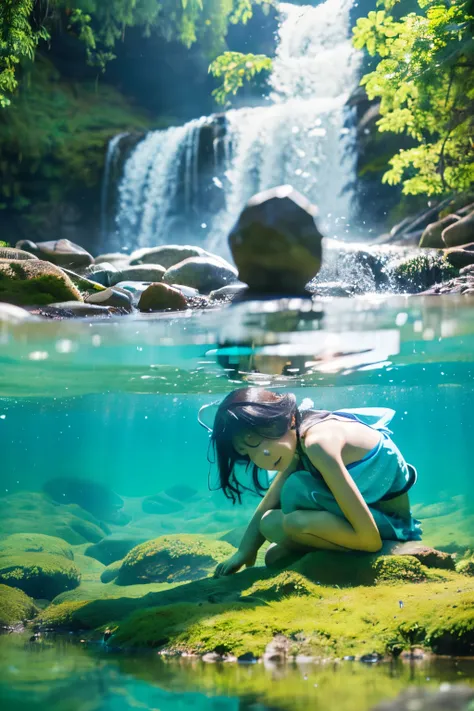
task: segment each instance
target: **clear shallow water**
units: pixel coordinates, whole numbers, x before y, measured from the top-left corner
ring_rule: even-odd
[[[16,636],[2,636],[0,640],[0,692],[3,708],[13,711],[45,709],[52,711],[127,711],[142,709],[161,711],[225,711],[274,709],[300,711],[310,708],[320,711],[366,711],[382,700],[396,697],[407,686],[425,686],[434,690],[444,683],[466,683],[473,679],[474,664],[473,660],[430,660],[371,665],[350,662],[288,665],[289,666],[262,665],[207,664],[199,660],[165,661],[155,654],[129,656],[103,652],[97,647],[64,640],[29,643],[27,638]]]
[[[0,503],[12,496],[33,496],[55,477],[86,479],[107,486],[122,497],[126,522],[106,522],[111,535],[152,538],[168,533],[197,533],[218,537],[247,523],[258,499],[248,495],[242,507],[233,507],[215,487],[215,470],[207,462],[208,436],[195,419],[200,405],[219,400],[232,389],[249,383],[294,391],[300,401],[310,397],[318,408],[389,406],[398,412],[392,423],[394,439],[406,457],[419,471],[419,481],[410,496],[416,516],[423,520],[424,542],[452,553],[474,549],[474,482],[472,471],[474,380],[474,307],[466,298],[372,297],[362,299],[313,302],[297,300],[240,305],[220,311],[169,318],[125,318],[115,321],[34,322],[0,327],[0,437],[2,464]],[[366,711],[380,700],[394,696],[409,683],[435,685],[445,681],[474,678],[472,663],[448,661],[366,667],[362,664],[320,665],[279,669],[205,664],[199,661],[165,662],[159,658],[106,654],[97,647],[57,642],[25,643],[23,636],[0,637],[1,694],[10,709],[50,708],[54,711],[188,708],[191,704],[204,709],[250,707],[293,709],[307,708]],[[169,490],[170,486],[195,489],[198,497],[163,515],[143,512],[143,498]],[[0,536],[13,532],[30,532],[32,517],[0,527]],[[81,599],[102,588],[97,571],[92,585]],[[84,546],[74,549],[84,565]],[[83,584],[90,585],[93,575],[87,570]]]

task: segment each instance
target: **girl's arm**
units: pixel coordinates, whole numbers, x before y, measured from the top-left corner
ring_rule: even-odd
[[[314,523],[311,527],[311,534],[347,548],[372,552],[378,551],[382,546],[382,541],[376,524],[368,506],[343,462],[342,451],[345,444],[344,434],[333,429],[315,437],[310,434],[306,439],[306,452],[311,461],[322,476],[344,514],[345,520],[337,516],[319,514],[314,517]]]
[[[288,476],[285,472],[279,472],[275,477],[263,499],[257,507],[253,516],[243,536],[237,552],[231,558],[217,566],[215,573],[216,576],[228,575],[236,572],[244,565],[253,565],[258,551],[263,544],[265,540],[259,529],[261,520],[264,514],[269,510],[280,508],[280,495],[283,484]]]

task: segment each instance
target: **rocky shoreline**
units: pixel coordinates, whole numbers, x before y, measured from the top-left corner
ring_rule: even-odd
[[[81,247],[65,239],[38,243],[22,240],[14,246],[0,246],[0,318],[13,322],[28,318],[100,318],[138,313],[176,312],[197,309],[214,309],[236,300],[288,296],[324,297],[352,296],[365,292],[359,279],[347,284],[339,277],[334,281],[322,281],[329,248],[315,223],[316,211],[311,204],[289,186],[283,186],[252,197],[229,236],[229,244],[236,267],[221,257],[196,246],[182,245],[166,245],[140,249],[130,254],[123,252],[93,256]],[[449,205],[415,220],[420,245],[407,251],[404,247],[412,241],[405,236],[414,234],[412,224],[394,229],[391,234],[379,241],[383,246],[345,246],[337,259],[355,264],[355,273],[369,273],[371,289],[385,292],[436,294],[447,293],[472,295],[474,290],[474,214],[473,203],[451,212]]]

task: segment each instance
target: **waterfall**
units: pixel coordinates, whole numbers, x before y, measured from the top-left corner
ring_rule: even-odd
[[[228,110],[220,124],[225,133],[216,128],[216,117],[204,117],[164,131],[151,132],[136,148],[126,163],[119,191],[120,198],[117,225],[122,244],[135,248],[170,242],[189,242],[201,245],[223,255],[227,254],[226,237],[246,201],[256,192],[289,182],[319,207],[321,226],[330,237],[343,238],[350,233],[351,197],[350,187],[355,173],[355,155],[350,150],[353,135],[351,110],[347,108],[347,99],[358,83],[360,55],[353,49],[350,38],[350,11],[353,0],[327,0],[315,7],[281,3],[277,50],[270,79],[270,93],[261,106]],[[212,156],[206,154],[204,128],[212,133]]]
[[[113,165],[116,159],[120,142],[128,133],[124,132],[114,136],[108,143],[104,169],[104,173],[102,182],[101,201],[101,239],[105,245],[109,236],[109,227],[108,223],[110,188],[110,179]]]

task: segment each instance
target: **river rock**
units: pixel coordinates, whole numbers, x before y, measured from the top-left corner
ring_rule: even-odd
[[[454,247],[468,244],[474,241],[474,212],[472,212],[467,215],[445,229],[442,234],[442,239],[447,247]]]
[[[111,313],[108,307],[94,304],[70,301],[63,302],[58,302],[51,304],[51,308],[56,310],[57,314],[65,318],[110,317]]]
[[[103,263],[90,265],[85,271],[85,275],[90,279],[106,287],[109,287],[112,276],[118,272],[117,268],[113,263],[104,262]]]
[[[62,592],[78,587],[81,577],[79,569],[74,565],[72,549],[59,539],[43,535],[31,534],[10,535],[3,540],[0,555],[0,584],[10,585],[21,590],[31,597],[41,599],[51,599]]]
[[[37,259],[36,255],[24,250],[15,248],[7,247],[0,247],[0,259],[15,260],[24,260]]]
[[[442,248],[446,246],[442,238],[442,234],[445,229],[451,225],[459,221],[461,219],[457,214],[452,214],[446,216],[440,220],[429,224],[423,232],[419,244],[419,246],[423,248]]]
[[[211,303],[226,301],[230,301],[240,294],[243,294],[248,288],[246,284],[239,282],[233,284],[227,285],[211,292],[209,296]]]
[[[110,532],[105,524],[100,522],[89,512],[74,504],[65,505],[56,503],[47,495],[36,492],[19,492],[0,498],[0,536],[25,532],[43,534],[59,538],[73,545],[78,545],[97,542]]]
[[[162,536],[142,544],[131,550],[125,558],[117,578],[117,583],[123,585],[157,582],[177,582],[199,580],[212,574],[217,564],[225,560],[235,553],[235,549],[227,543],[215,541],[198,535],[184,534]]]
[[[180,502],[161,493],[145,498],[142,503],[142,508],[145,513],[165,515],[175,513],[184,509],[184,507]]]
[[[465,294],[471,297],[474,292],[474,266],[472,264],[461,269],[459,274],[460,275],[452,279],[436,284],[422,293],[422,295],[449,294]]]
[[[166,270],[188,258],[205,256],[205,250],[201,248],[188,245],[165,245],[156,247],[139,249],[132,253],[130,260],[130,265],[151,264],[161,264]]]
[[[119,263],[125,263],[130,264],[129,259],[131,258],[126,253],[120,252],[116,252],[112,253],[106,253],[98,255],[94,260],[94,264],[110,263],[116,266],[118,262]]]
[[[237,272],[233,266],[219,259],[208,257],[193,257],[184,260],[167,270],[163,278],[164,282],[169,284],[178,283],[193,287],[206,294],[225,285],[237,281],[238,277]]]
[[[85,552],[87,556],[94,558],[107,566],[119,560],[122,560],[132,549],[156,536],[153,532],[146,529],[130,528],[127,527],[122,530],[113,533],[87,548]]]
[[[141,312],[151,312],[168,310],[177,311],[187,309],[187,302],[185,297],[181,291],[168,284],[162,283],[153,283],[144,290],[139,298],[138,307]]]
[[[171,286],[180,291],[187,299],[191,299],[200,296],[198,290],[192,287],[180,284],[172,284]]]
[[[91,479],[65,476],[51,479],[45,483],[43,489],[53,500],[63,504],[74,503],[92,514],[95,518],[113,523],[117,521],[117,515],[123,507],[124,503],[123,499],[107,486]]]
[[[0,261],[0,301],[22,306],[36,305],[40,306],[50,304],[59,301],[83,301],[80,293],[66,274],[56,266],[48,262],[37,259],[33,260],[22,260]]]
[[[352,297],[361,293],[361,292],[357,284],[353,284],[333,281],[335,282],[326,282],[316,283],[311,288],[311,292],[315,295],[321,297]]]
[[[460,269],[469,265],[474,264],[474,241],[461,247],[455,247],[447,249],[445,251],[446,258],[455,268]]]
[[[8,630],[31,619],[39,612],[33,600],[22,591],[12,587],[4,585],[0,585],[0,630]]]
[[[132,301],[134,306],[137,306],[141,295],[151,284],[151,282],[145,282],[123,281],[115,285],[115,288],[119,288],[128,292],[132,295]]]
[[[32,320],[34,321],[39,320],[36,316],[30,314],[27,310],[11,304],[0,302],[0,324],[16,324],[28,320]]]
[[[158,264],[147,264],[145,265],[131,266],[120,270],[116,273],[110,275],[110,285],[113,286],[122,281],[152,282],[161,282],[165,273],[165,268]]]
[[[103,291],[87,296],[85,299],[86,304],[90,304],[103,306],[120,308],[128,312],[133,312],[132,294],[124,289],[121,289],[117,287],[109,287]]]
[[[290,186],[286,185],[257,194],[247,203],[229,237],[229,244],[242,281],[248,285],[252,292],[263,294],[285,294],[292,295],[304,292],[306,284],[316,275],[320,268],[322,255],[322,237],[315,223],[316,208],[300,194]]]
[[[35,243],[28,241],[21,241],[17,243],[16,247],[20,249],[25,249],[41,259],[49,261],[59,266],[65,266],[74,269],[88,266],[94,261],[93,257],[83,248],[67,239],[55,240]]]
[[[106,288],[104,286],[99,284],[96,282],[76,273],[73,271],[65,267],[61,267],[61,270],[70,278],[72,282],[82,294],[92,294],[97,293],[104,290]]]

